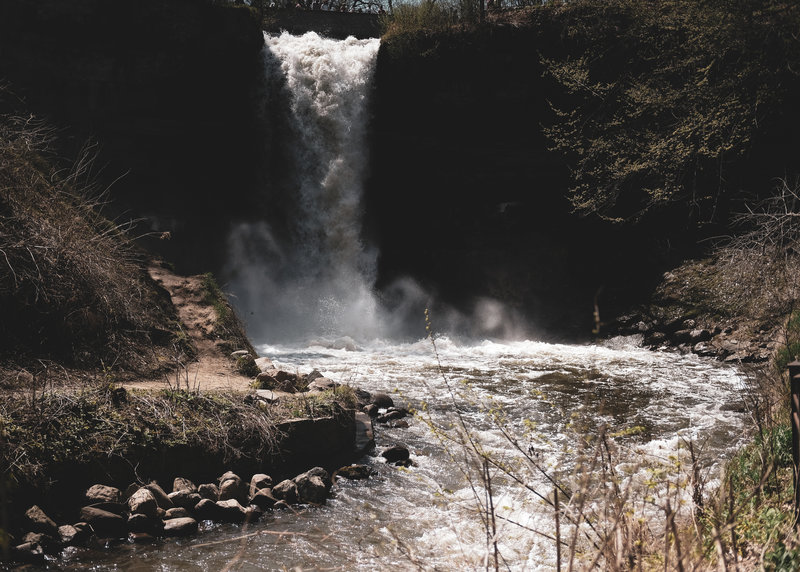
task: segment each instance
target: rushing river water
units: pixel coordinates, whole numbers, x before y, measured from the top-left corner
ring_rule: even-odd
[[[653,465],[670,465],[669,456],[681,456],[681,444],[691,439],[703,453],[705,475],[713,481],[718,464],[738,446],[743,419],[737,409],[741,379],[737,369],[695,357],[648,351],[620,339],[603,346],[556,345],[529,341],[460,343],[444,338],[437,339],[438,359],[430,340],[403,344],[376,342],[353,349],[352,343],[317,342],[292,347],[265,345],[258,349],[286,369],[308,372],[314,367],[335,381],[373,391],[384,391],[418,411],[406,428],[375,427],[378,450],[397,442],[408,445],[415,465],[405,470],[385,464],[380,456],[363,458],[376,473],[364,482],[339,479],[326,506],[268,514],[263,521],[251,526],[219,525],[195,538],[147,546],[125,545],[100,556],[93,552],[89,568],[128,570],[275,570],[475,569],[482,567],[487,545],[472,489],[464,476],[460,448],[445,445],[432,427],[445,428],[456,421],[455,409],[462,411],[468,427],[487,450],[508,462],[519,456],[497,428],[493,415],[480,402],[502,407],[513,430],[522,436],[525,426],[536,428],[524,437],[524,446],[549,473],[570,480],[581,439],[605,426],[618,434],[617,470],[642,475]],[[504,482],[496,472],[495,504],[497,508],[501,554],[511,570],[549,570],[556,564],[553,542],[533,530],[553,535],[552,509],[526,488]],[[541,475],[529,474],[531,486],[546,496],[553,488]],[[64,564],[83,567],[85,553],[76,552]],[[332,349],[347,344],[351,349]]]

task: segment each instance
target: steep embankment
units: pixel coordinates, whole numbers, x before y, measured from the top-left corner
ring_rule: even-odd
[[[383,287],[402,274],[414,275],[468,309],[476,296],[492,296],[508,302],[546,332],[579,337],[591,335],[596,298],[602,322],[648,299],[665,272],[685,259],[705,254],[711,243],[698,241],[730,232],[730,213],[774,189],[774,179],[798,171],[793,133],[800,124],[793,102],[799,93],[797,76],[784,62],[797,60],[797,43],[791,34],[795,13],[779,3],[757,10],[745,6],[731,13],[723,5],[690,3],[682,9],[638,3],[587,1],[522,10],[491,25],[456,31],[398,31],[383,40],[378,62],[373,147],[373,175],[368,190],[368,207],[381,253],[380,278]]]
[[[504,27],[450,33],[432,37],[423,34],[388,38],[382,45],[377,70],[373,173],[368,190],[368,207],[381,254],[380,263],[381,286],[406,273],[415,276],[467,310],[478,295],[499,298],[527,316],[544,333],[582,337],[591,334],[594,296],[601,293],[605,311],[614,312],[649,290],[660,262],[656,240],[642,229],[620,228],[597,220],[574,217],[564,192],[570,171],[563,158],[551,152],[541,126],[556,119],[548,101],[559,96],[557,85],[543,77],[540,49],[559,40],[559,30],[540,26]]]
[[[224,254],[222,239],[230,216],[251,211],[261,150],[255,116],[261,72],[263,38],[256,16],[247,8],[196,0],[147,0],[133,4],[119,1],[79,0],[75,2],[6,0],[0,3],[0,79],[25,100],[29,110],[59,129],[58,148],[64,156],[75,157],[88,140],[96,142],[97,159],[93,170],[104,186],[112,183],[113,209],[127,218],[148,217],[138,230],[171,231],[171,241],[145,240],[148,246],[177,263],[180,269],[192,274],[216,269]]]

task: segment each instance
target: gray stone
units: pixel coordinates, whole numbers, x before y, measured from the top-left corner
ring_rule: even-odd
[[[288,393],[295,393],[300,383],[299,376],[282,370],[272,369],[261,373],[256,376],[257,383],[260,389],[276,390]]]
[[[36,533],[42,533],[55,538],[59,537],[58,527],[54,521],[48,516],[44,512],[38,505],[33,505],[25,513],[27,523],[30,530]]]
[[[81,519],[90,525],[97,536],[103,538],[124,538],[127,533],[127,521],[122,516],[91,506],[86,506],[81,509]]]
[[[276,369],[271,359],[267,357],[263,357],[255,359],[255,363],[258,367],[261,372],[265,372],[272,369]]]
[[[128,509],[127,505],[120,502],[102,502],[98,503],[87,505],[100,510],[101,510],[113,513],[119,515],[123,515]]]
[[[318,475],[303,475],[295,478],[297,486],[298,496],[299,502],[306,504],[311,504],[320,505],[325,503],[328,490],[324,481]]]
[[[37,543],[23,543],[16,546],[11,550],[11,559],[16,562],[31,564],[44,564],[44,552],[41,546]]]
[[[702,357],[712,357],[717,355],[717,350],[705,342],[699,342],[693,346],[692,351],[696,354]]]
[[[48,534],[29,532],[22,537],[23,543],[39,544],[46,554],[56,554],[61,550],[62,546],[60,541],[60,537],[54,537]]]
[[[374,438],[374,429],[372,420],[369,414],[364,412],[356,412],[354,417],[355,427],[354,454],[356,458],[372,452],[376,446]]]
[[[157,514],[158,504],[155,497],[148,488],[143,487],[138,490],[129,498],[127,503],[131,513],[137,513],[145,515],[148,518],[156,518]]]
[[[198,488],[198,492],[202,498],[211,500],[215,502],[219,499],[219,489],[216,484],[210,483],[201,484]]]
[[[127,522],[127,526],[128,532],[138,533],[142,532],[150,534],[158,534],[160,531],[163,525],[160,519],[155,518],[139,513],[129,515]]]
[[[219,501],[224,501],[234,499],[241,503],[245,503],[247,499],[249,491],[249,487],[239,476],[234,473],[229,471],[220,477],[219,496]]]
[[[86,529],[82,530],[72,525],[66,524],[68,525],[63,525],[58,528],[59,536],[62,544],[69,546],[78,545],[84,542],[88,536]]]
[[[387,410],[387,412],[375,418],[375,422],[385,424],[395,420],[402,419],[408,415],[408,410],[403,408],[396,408],[392,407]]]
[[[301,480],[311,477],[318,477],[326,486],[329,489],[331,485],[330,474],[323,468],[318,466],[312,468],[305,472],[298,475],[293,479],[297,485]]]
[[[320,392],[324,391],[333,390],[341,385],[328,378],[320,377],[313,380],[308,386],[308,391],[313,391]]]
[[[165,520],[169,520],[177,518],[184,518],[192,516],[190,512],[186,508],[180,507],[173,507],[175,508],[168,509],[164,517]]]
[[[365,465],[352,465],[339,468],[335,473],[336,476],[342,477],[347,479],[356,480],[369,478],[371,471],[369,467]]]
[[[168,495],[174,506],[181,507],[191,510],[202,498],[198,492],[189,493],[185,491],[177,491]]]
[[[194,519],[190,517],[181,517],[168,520],[164,523],[164,527],[163,531],[165,536],[171,537],[192,535],[197,533],[198,529],[198,522]]]
[[[119,488],[97,484],[88,489],[85,496],[89,504],[93,504],[105,502],[120,502],[123,497]]]
[[[218,520],[222,522],[235,523],[240,523],[244,521],[247,515],[246,509],[235,499],[220,500],[216,504],[220,510]]]
[[[372,403],[374,404],[379,408],[383,409],[387,409],[394,406],[394,403],[392,399],[388,394],[384,393],[373,393],[372,396]]]
[[[156,540],[155,536],[149,533],[145,532],[130,532],[128,535],[128,539],[132,542],[136,544],[141,544],[153,542]]]
[[[385,458],[387,463],[403,463],[410,460],[410,454],[408,449],[401,445],[395,445],[384,450],[380,455]]]
[[[250,504],[258,507],[264,510],[273,508],[278,500],[272,494],[272,490],[267,487],[256,492],[250,499]]]
[[[260,490],[267,488],[270,488],[273,484],[273,479],[268,475],[263,473],[259,473],[254,475],[251,477],[249,491],[251,496]]]
[[[282,500],[289,504],[295,504],[298,499],[298,492],[296,483],[292,480],[284,480],[273,487],[272,492],[272,496],[279,500]]]
[[[152,494],[160,508],[167,510],[174,507],[174,505],[166,492],[157,483],[153,482],[145,486]]]
[[[197,492],[197,488],[195,484],[190,480],[182,477],[178,477],[174,479],[173,486],[173,492],[185,492],[190,494]]]
[[[199,520],[205,520],[218,521],[220,520],[221,510],[219,506],[217,506],[216,502],[208,499],[201,499],[194,508],[194,513]]]
[[[706,329],[695,329],[690,331],[690,343],[695,344],[706,341],[710,340],[712,336],[710,331]]]

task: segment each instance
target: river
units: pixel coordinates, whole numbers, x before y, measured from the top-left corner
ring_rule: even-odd
[[[508,465],[521,458],[498,428],[496,410],[503,409],[508,429],[520,437],[523,447],[546,472],[566,484],[576,481],[582,440],[605,427],[613,435],[614,468],[627,479],[648,478],[656,469],[665,471],[663,480],[686,481],[690,473],[685,444],[692,440],[700,454],[704,477],[713,485],[722,461],[739,446],[744,415],[737,412],[742,380],[738,369],[692,356],[655,352],[637,347],[634,339],[617,339],[602,345],[558,345],[527,341],[465,343],[442,337],[433,345],[430,339],[411,343],[373,342],[348,349],[333,349],[346,344],[320,340],[305,346],[262,345],[258,349],[286,369],[308,372],[313,366],[335,381],[373,391],[386,391],[398,402],[418,411],[406,428],[375,427],[378,451],[396,442],[408,446],[414,464],[407,469],[386,465],[380,456],[362,458],[375,472],[364,482],[339,479],[326,506],[271,514],[253,526],[205,524],[209,530],[194,538],[144,546],[122,545],[103,554],[75,552],[64,561],[67,566],[101,570],[350,570],[399,569],[454,570],[482,568],[488,549],[476,498],[464,473],[464,450],[441,437],[457,421],[456,408],[481,446]],[[539,533],[554,534],[553,510],[536,493],[548,497],[552,490],[550,482],[527,462],[519,471],[534,491],[503,479],[499,471],[492,471],[500,553],[510,570],[549,570],[555,567],[554,542]],[[630,510],[646,515],[648,508],[632,496]],[[651,514],[660,501],[656,497],[649,506]]]

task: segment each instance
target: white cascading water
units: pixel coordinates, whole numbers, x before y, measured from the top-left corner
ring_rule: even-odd
[[[284,33],[279,36],[265,36],[265,62],[269,90],[284,89],[289,96],[289,131],[286,135],[294,164],[291,194],[294,209],[285,225],[290,229],[288,236],[277,237],[267,223],[243,224],[233,230],[230,239],[231,260],[226,273],[237,305],[243,310],[251,334],[270,340],[290,340],[315,336],[371,338],[379,334],[376,305],[371,288],[375,278],[376,253],[364,245],[361,238],[362,184],[367,168],[366,136],[367,104],[380,40],[331,40],[310,32],[300,37]]]

